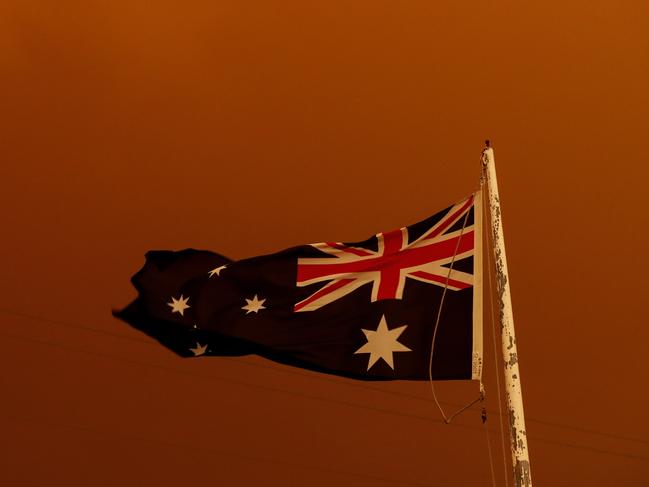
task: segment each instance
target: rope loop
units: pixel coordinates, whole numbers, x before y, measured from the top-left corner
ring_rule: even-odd
[[[440,322],[441,315],[446,295],[451,274],[459,247],[467,222],[470,210],[467,210],[463,220],[462,226],[447,274],[441,299],[437,314],[435,325],[431,342],[431,347],[429,357],[428,371],[429,373],[429,382],[434,401],[443,419],[445,424],[449,424],[454,418],[477,403],[484,400],[484,385],[480,382],[480,396],[455,412],[449,416],[446,415],[436,395],[434,383],[432,375],[432,367],[436,338]],[[483,185],[483,179],[481,176],[480,183],[480,189]],[[475,199],[476,192],[472,195]]]

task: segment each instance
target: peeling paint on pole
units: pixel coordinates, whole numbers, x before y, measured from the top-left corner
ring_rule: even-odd
[[[531,487],[532,483],[525,425],[518,359],[508,276],[504,237],[502,226],[501,211],[493,150],[488,146],[483,153],[483,163],[486,169],[489,192],[489,201],[496,272],[496,281],[500,304],[499,312],[500,316],[504,373],[506,386],[506,398],[509,417],[511,446],[514,471],[514,486],[519,487]]]

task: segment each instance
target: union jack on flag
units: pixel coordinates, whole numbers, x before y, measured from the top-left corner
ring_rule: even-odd
[[[469,222],[468,215],[474,204],[474,194],[453,206],[436,221],[427,221],[428,226],[420,236],[410,238],[408,226],[376,235],[378,250],[332,242],[311,244],[317,249],[331,257],[319,258],[299,258],[297,266],[297,286],[302,287],[320,283],[326,283],[305,299],[295,304],[294,311],[300,312],[316,310],[349,294],[362,286],[372,284],[371,302],[403,298],[405,283],[408,278],[457,291],[473,286],[473,274],[449,267],[453,263],[472,256],[474,252],[475,238],[473,219]]]

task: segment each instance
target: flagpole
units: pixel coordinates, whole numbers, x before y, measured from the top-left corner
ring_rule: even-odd
[[[495,259],[497,289],[500,301],[500,317],[504,373],[506,386],[506,396],[510,429],[510,443],[513,463],[514,483],[516,487],[532,487],[526,428],[525,425],[521,385],[511,299],[500,204],[493,149],[490,146],[489,141],[486,141],[486,147],[483,152],[482,161],[486,170],[489,193],[489,201],[493,247]]]

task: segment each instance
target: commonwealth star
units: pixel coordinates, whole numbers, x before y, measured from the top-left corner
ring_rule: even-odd
[[[370,354],[367,371],[380,359],[383,359],[394,371],[393,352],[405,352],[413,350],[398,342],[398,339],[407,326],[405,325],[389,330],[385,316],[383,315],[378,326],[376,331],[361,329],[367,338],[367,343],[357,350],[353,354],[366,353]]]

